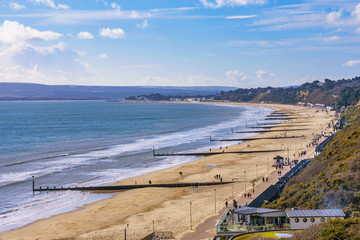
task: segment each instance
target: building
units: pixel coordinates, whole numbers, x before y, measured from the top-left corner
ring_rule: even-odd
[[[325,222],[330,218],[332,219],[339,218],[344,219],[345,215],[341,209],[327,209],[305,210],[298,210],[294,209],[290,210],[268,209],[245,206],[226,212],[217,225],[217,230],[218,234],[224,234],[229,235],[250,232],[264,231],[285,229],[288,230],[298,230],[305,229],[314,224]]]
[[[325,222],[330,218],[334,219],[335,218],[339,218],[344,219],[345,215],[343,211],[340,209],[318,209],[316,210],[285,210],[285,213],[290,222],[291,229],[305,229],[309,227],[314,224]]]

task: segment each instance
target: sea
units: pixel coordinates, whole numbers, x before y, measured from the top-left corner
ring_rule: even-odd
[[[0,232],[20,227],[43,218],[73,210],[86,204],[113,196],[109,194],[100,194],[72,191],[50,192],[32,192],[32,180],[34,175],[35,186],[65,187],[70,186],[98,186],[110,184],[120,180],[168,168],[196,160],[196,157],[186,156],[153,157],[152,150],[163,153],[178,152],[196,152],[228,146],[238,142],[213,142],[209,138],[237,138],[250,136],[255,134],[234,134],[231,130],[245,130],[247,125],[254,125],[274,110],[267,108],[219,104],[150,103],[142,102],[69,101],[36,101],[20,102],[0,102]]]

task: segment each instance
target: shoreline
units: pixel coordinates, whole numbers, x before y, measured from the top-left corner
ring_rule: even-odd
[[[165,226],[169,224],[158,216],[165,216],[169,209],[177,210],[171,204],[182,207],[181,212],[184,208],[188,208],[188,199],[193,200],[193,206],[201,206],[201,200],[211,201],[213,187],[202,187],[197,189],[153,189],[131,190],[117,193],[107,199],[86,205],[73,211],[61,214],[48,218],[39,220],[23,227],[0,233],[0,237],[4,239],[47,239],[60,238],[87,237],[98,234],[102,235],[110,234],[113,232],[123,231],[125,224],[130,222],[129,233],[129,239],[137,239],[146,235],[151,232],[151,224],[153,220],[158,225]],[[254,163],[249,162],[249,159],[259,158],[258,154],[245,154],[245,156],[223,156],[219,155],[203,157],[197,160],[163,170],[123,180],[112,185],[132,183],[136,180],[139,184],[147,183],[148,179],[157,179],[153,183],[165,183],[170,181],[179,182],[208,180],[218,172],[227,180],[233,177],[241,178],[241,174],[237,174],[232,168],[239,165],[238,157],[242,160],[240,165],[249,165],[243,168],[249,169],[247,182],[254,177],[254,171],[250,174],[251,167],[254,167]],[[305,108],[289,105],[255,104],[234,103],[234,105],[241,105],[279,109],[287,109],[290,113],[293,109],[306,110]],[[207,207],[200,213],[194,214],[194,226],[200,224],[203,217],[215,214],[213,204],[209,204],[212,206],[212,211]],[[246,149],[253,144],[253,141],[229,146],[229,150],[236,149]],[[219,196],[224,194],[229,191],[229,186],[216,187]],[[52,234],[45,230],[54,225],[60,227],[61,231],[54,231]],[[145,230],[137,234],[131,233],[131,229],[136,226]],[[186,227],[183,226],[174,231],[175,237],[184,232]],[[137,224],[146,214],[149,218],[146,224]],[[135,209],[126,210],[117,208],[119,206],[133,206]],[[224,196],[218,197],[214,198],[223,204]],[[271,145],[274,141],[256,140]],[[91,216],[96,216],[99,221],[92,222]],[[166,216],[167,222],[172,222],[172,217]],[[262,175],[270,173],[265,171],[263,166],[262,166]],[[203,167],[209,164],[217,164],[216,166],[210,167]],[[281,142],[299,141],[294,139],[282,141]],[[260,136],[269,135],[274,135],[274,133],[265,133]],[[184,176],[179,176],[179,171],[184,171]],[[97,230],[94,222],[103,223],[98,225]],[[115,215],[115,211],[119,215],[115,216],[101,216],[104,215]],[[294,123],[297,121],[287,121],[286,124]],[[270,154],[261,154],[269,157],[275,153]],[[244,179],[238,183],[231,185],[239,185]],[[264,146],[254,143],[260,147],[264,148]],[[184,223],[181,225],[189,225],[189,223]],[[227,155],[238,155],[236,154],[224,154]],[[80,228],[73,227],[82,225]],[[219,103],[222,104],[232,104],[230,103]],[[211,102],[210,104],[220,104]],[[307,113],[312,110],[307,109]],[[239,191],[235,194],[240,195]],[[317,112],[312,111],[314,115]],[[259,134],[251,138],[261,135]]]

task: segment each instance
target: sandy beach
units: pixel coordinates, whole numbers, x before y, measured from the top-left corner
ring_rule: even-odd
[[[98,202],[87,205],[75,211],[40,220],[21,228],[0,233],[0,239],[119,239],[124,239],[124,230],[127,224],[127,239],[141,239],[152,232],[153,228],[157,231],[171,231],[175,238],[179,239],[186,233],[190,232],[190,201],[192,208],[192,229],[210,217],[216,215],[224,206],[225,201],[230,201],[243,195],[246,186],[248,191],[252,188],[251,184],[256,178],[260,179],[269,175],[275,168],[271,166],[275,155],[290,156],[291,160],[296,159],[299,153],[307,148],[316,134],[322,134],[327,128],[332,119],[332,115],[317,109],[313,109],[291,105],[261,104],[250,104],[253,106],[268,107],[291,115],[293,119],[285,123],[279,124],[274,130],[278,131],[264,133],[253,138],[262,138],[280,136],[304,136],[297,138],[261,139],[234,145],[222,150],[218,149],[213,151],[246,151],[269,150],[281,150],[277,152],[242,154],[223,154],[204,157],[196,161],[164,170],[120,181],[113,185],[135,184],[148,184],[150,179],[153,183],[202,182],[220,181],[213,176],[220,174],[223,181],[235,181],[231,184],[194,188],[149,188],[130,190],[117,193],[112,197]],[[229,141],[229,145],[234,143]],[[179,172],[183,173],[182,177]]]

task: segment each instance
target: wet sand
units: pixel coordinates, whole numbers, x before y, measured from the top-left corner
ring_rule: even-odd
[[[232,184],[202,187],[196,188],[150,188],[129,190],[117,193],[112,197],[98,202],[87,205],[75,211],[58,215],[37,221],[22,228],[0,233],[0,239],[124,239],[124,230],[127,223],[127,239],[141,239],[152,232],[153,228],[157,231],[171,231],[174,237],[178,239],[190,229],[190,201],[192,208],[192,223],[193,229],[209,217],[216,215],[224,205],[225,201],[231,201],[233,197],[238,198],[244,194],[245,180],[248,192],[254,179],[269,176],[271,172],[275,170],[272,166],[274,157],[277,153],[224,154],[207,156],[196,161],[164,170],[124,180],[115,184],[121,185],[130,184],[148,184],[149,179],[154,183],[199,182],[220,181],[213,176],[220,174],[223,181],[236,181]],[[315,134],[321,134],[332,119],[330,114],[318,110],[290,105],[251,104],[255,106],[269,107],[297,118],[279,125],[276,129],[284,130],[281,132],[268,132],[261,134],[259,138],[279,136],[305,135],[299,138],[261,139],[227,147],[226,151],[250,151],[282,149],[278,154],[284,156],[290,155],[292,161],[302,151],[306,149],[306,145],[312,142]],[[303,124],[305,130],[287,131],[293,123],[294,129]],[[215,164],[211,167],[206,166],[210,164]],[[285,129],[282,125],[288,125]],[[179,172],[184,173],[181,177]]]

